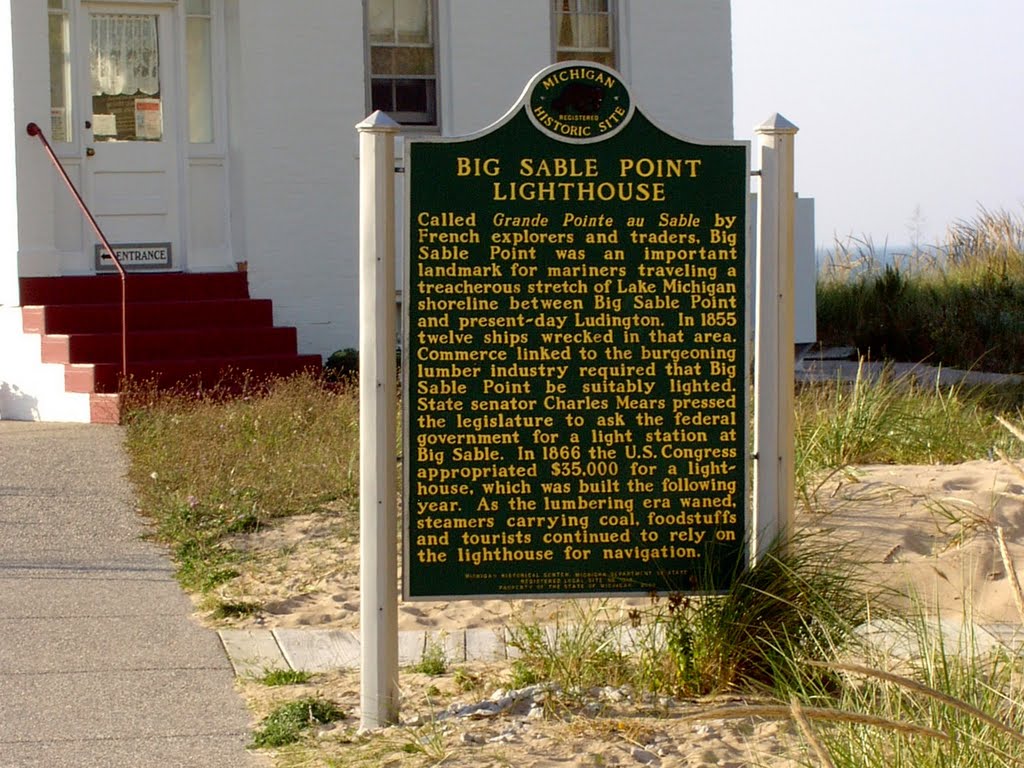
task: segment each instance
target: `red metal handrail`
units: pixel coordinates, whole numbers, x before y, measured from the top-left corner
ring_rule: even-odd
[[[121,323],[122,379],[127,379],[127,317],[126,304],[127,300],[126,279],[126,272],[113,248],[102,231],[94,217],[47,140],[41,128],[34,121],[27,124],[27,134],[39,139],[51,161],[75,199],[83,215],[88,221],[119,273],[121,285]]]

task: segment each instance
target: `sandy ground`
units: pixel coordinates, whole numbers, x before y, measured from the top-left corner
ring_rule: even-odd
[[[710,703],[645,700],[610,693],[591,703],[597,718],[568,717],[552,711],[545,717],[434,721],[430,716],[456,702],[482,701],[506,684],[508,666],[468,666],[438,678],[402,672],[404,726],[371,736],[357,735],[353,720],[321,735],[323,754],[334,755],[338,765],[368,766],[435,765],[534,768],[618,765],[725,766],[815,764],[789,724],[766,720],[704,721],[698,716]],[[1014,569],[1024,568],[1024,475],[1019,468],[1000,462],[975,461],[956,465],[856,467],[824,479],[816,490],[814,510],[798,510],[798,524],[847,546],[851,556],[867,565],[873,581],[890,586],[897,600],[915,600],[949,620],[965,617],[977,623],[1021,625],[1012,573],[1007,570],[996,532],[1001,532]],[[358,552],[349,516],[327,509],[321,514],[294,519],[241,540],[256,555],[253,569],[224,588],[224,599],[262,602],[262,614],[234,622],[231,626],[357,628],[359,615]],[[400,629],[497,627],[518,617],[543,622],[566,610],[565,601],[469,601],[401,603]],[[350,711],[358,708],[358,674],[346,673],[314,679],[307,687],[331,696]],[[294,697],[297,692],[244,683],[245,693],[261,710],[281,696]],[[611,609],[624,612],[639,601],[617,600]]]
[[[817,530],[848,545],[850,556],[864,563],[886,583],[904,593],[909,587],[922,599],[952,616],[972,608],[978,623],[1008,623],[1020,621],[994,531],[1000,527],[1013,560],[1024,564],[1024,474],[1003,462],[974,461],[955,465],[854,467],[823,480],[816,491],[815,510],[798,509],[798,523],[805,529]],[[359,620],[359,550],[349,516],[328,509],[319,514],[293,518],[237,542],[255,554],[255,563],[243,576],[227,585],[221,595],[228,600],[251,600],[264,605],[260,615],[233,622],[233,626],[357,628]],[[514,615],[543,617],[564,608],[564,601],[498,600],[402,602],[399,607],[399,629],[470,628],[506,623]],[[627,608],[644,600],[618,600]]]

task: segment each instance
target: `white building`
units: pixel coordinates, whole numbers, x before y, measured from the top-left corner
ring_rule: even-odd
[[[147,272],[148,285],[158,286],[157,273],[235,273],[253,298],[273,300],[273,324],[296,328],[298,352],[322,356],[357,344],[357,137],[353,126],[378,107],[408,126],[408,131],[458,135],[478,131],[505,113],[534,73],[557,59],[598,59],[620,70],[646,114],[674,132],[700,139],[733,138],[730,8],[728,0],[108,0],[0,0],[0,185],[5,203],[0,218],[0,418],[75,420],[102,419],[102,399],[88,391],[92,377],[85,341],[67,340],[74,330],[27,317],[22,306],[73,300],[23,278],[89,276],[111,270],[99,264],[98,241],[37,138],[28,134],[30,122],[41,128],[110,242]],[[256,358],[260,352],[225,334],[220,348],[184,299],[205,296],[196,282],[179,285],[188,296],[166,297],[155,287],[133,291],[129,273],[129,301],[141,301],[140,291],[167,303],[155,313],[190,318],[191,341],[171,341],[169,326],[129,326],[129,333],[152,335],[129,343],[130,363],[171,356],[171,349],[204,340],[206,347],[178,354],[193,359]],[[90,282],[64,280],[65,292],[89,298],[91,285],[114,278],[94,277]],[[247,327],[234,310],[226,310],[237,326]]]

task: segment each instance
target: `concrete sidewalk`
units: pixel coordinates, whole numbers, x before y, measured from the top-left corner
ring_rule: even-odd
[[[125,475],[126,467],[121,428],[90,425],[41,424],[0,421],[0,768],[133,767],[195,766],[205,768],[259,766],[267,763],[248,749],[250,719],[233,686],[233,669],[216,634],[191,620],[192,605],[174,580],[171,562],[163,549],[143,541],[144,525],[135,514]]]

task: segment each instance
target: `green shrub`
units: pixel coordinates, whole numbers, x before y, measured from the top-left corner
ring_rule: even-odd
[[[347,348],[333,352],[324,363],[324,373],[327,380],[333,382],[348,382],[358,376],[359,366],[359,359],[358,350],[351,348]]]

